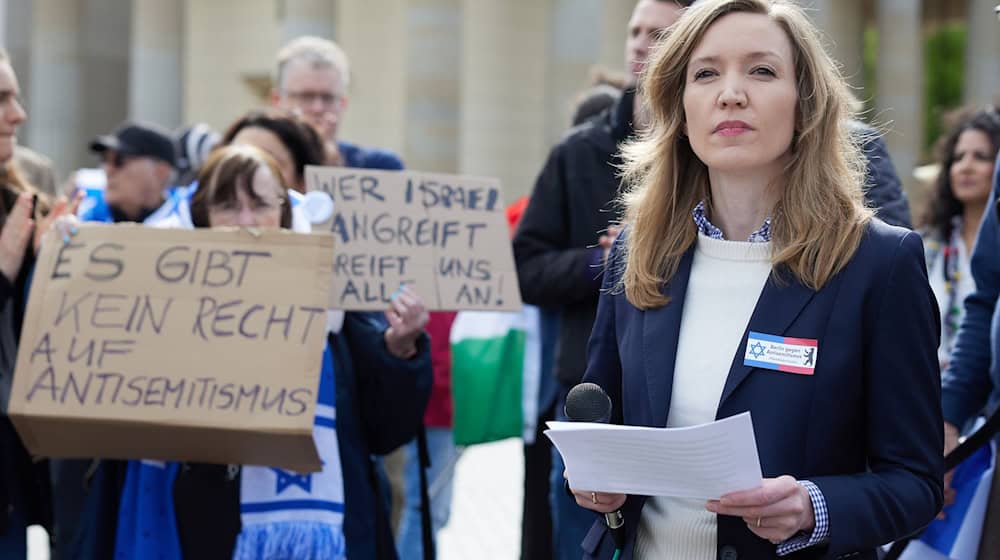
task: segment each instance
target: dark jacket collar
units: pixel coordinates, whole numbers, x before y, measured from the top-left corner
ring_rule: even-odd
[[[634,131],[632,121],[636,90],[630,89],[624,91],[614,103],[585,124],[575,130],[586,141],[596,145],[609,154],[617,153],[619,145],[631,137]]]
[[[612,137],[616,145],[626,140],[633,135],[634,129],[632,122],[633,118],[635,98],[636,93],[635,89],[626,89],[612,107],[609,110],[609,117]]]

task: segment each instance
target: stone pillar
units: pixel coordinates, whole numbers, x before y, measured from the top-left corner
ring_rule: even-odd
[[[4,45],[7,44],[8,37],[7,16],[8,7],[7,6],[7,0],[0,0],[0,45]]]
[[[351,0],[336,3],[336,36],[339,44],[345,51],[351,63],[351,77],[349,93],[349,104],[344,117],[344,123],[338,128],[338,136],[353,142],[395,150],[406,159],[406,141],[408,36],[407,31],[407,0],[368,0],[361,2]]]
[[[78,48],[79,40],[78,24],[83,10],[81,0],[38,0],[33,3],[30,46],[30,95],[27,99],[28,117],[26,127],[32,147],[50,157],[57,167],[61,176],[80,163],[83,115],[87,107],[82,95],[81,76],[83,69],[83,56]]]
[[[297,37],[307,35],[317,36],[329,39],[334,39],[335,4],[333,0],[278,0],[281,23],[280,41],[282,45]]]
[[[187,124],[203,122],[220,132],[237,118],[250,109],[262,107],[267,103],[272,72],[279,46],[280,24],[276,16],[274,0],[186,0],[183,11],[184,59],[182,66],[184,94],[183,99],[183,120]]]
[[[603,0],[603,10],[602,25],[599,44],[601,50],[600,63],[609,70],[623,73],[627,71],[625,60],[625,42],[627,38],[627,31],[632,12],[637,2],[633,0]]]
[[[406,24],[408,40],[406,67],[406,112],[405,151],[408,167],[428,171],[454,173],[458,171],[460,88],[458,69],[460,65],[460,51],[462,32],[462,0],[410,0]]]
[[[965,103],[976,105],[984,105],[993,101],[1000,95],[1000,26],[994,13],[994,8],[999,0],[968,0],[968,30],[965,66]]]
[[[79,132],[74,144],[76,155],[74,166],[94,166],[94,159],[88,148],[90,140],[96,135],[108,133],[128,118],[129,106],[132,3],[119,0],[82,0],[78,23],[79,35],[78,51],[82,54],[79,76],[80,92],[84,103]],[[60,103],[65,101],[64,92],[58,92]]]
[[[30,95],[28,102],[29,119],[27,125],[31,147],[51,157],[61,177],[76,168],[95,165],[88,149],[89,140],[99,134],[107,133],[127,117],[131,5],[115,0],[37,0],[32,3],[32,33],[30,43]]]
[[[129,119],[157,123],[172,130],[182,124],[183,87],[182,57],[183,51],[183,4],[181,0],[133,0],[132,27],[132,46],[130,62],[129,105]]]
[[[507,203],[530,192],[550,148],[546,138],[547,100],[544,84],[548,83],[548,55],[550,1],[500,2],[486,0],[466,0],[463,29],[461,76],[461,145],[460,170],[465,173],[498,177],[502,180]]]
[[[907,191],[911,191],[916,186],[912,173],[919,159],[923,145],[923,80],[924,69],[922,52],[923,40],[921,0],[878,0],[877,9],[879,36],[876,111],[880,121],[889,124],[889,131],[885,138],[897,171]]]
[[[0,44],[6,49],[19,82],[22,98],[26,100],[30,99],[31,83],[31,73],[30,62],[31,56],[32,16],[32,2],[0,0],[0,35]],[[27,145],[30,141],[30,131],[26,125],[21,127],[18,135],[20,144]]]
[[[550,143],[556,142],[565,132],[570,124],[572,106],[579,93],[590,85],[590,71],[600,62],[602,42],[594,39],[600,38],[603,32],[604,2],[600,0],[553,0],[549,27],[549,51],[546,110],[546,140]],[[622,63],[610,69],[618,70]]]
[[[863,97],[864,79],[863,64],[865,23],[864,4],[861,0],[812,0],[810,13],[813,17],[815,23],[823,33],[828,52],[841,66],[842,73],[855,89],[857,97]]]

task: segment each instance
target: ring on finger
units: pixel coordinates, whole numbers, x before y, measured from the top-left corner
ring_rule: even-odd
[[[760,528],[761,526],[761,517],[758,517],[756,521],[756,528]]]
[[[596,492],[591,492],[592,503],[596,505],[600,503],[597,497]]]

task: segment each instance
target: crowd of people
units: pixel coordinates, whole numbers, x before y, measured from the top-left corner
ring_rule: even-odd
[[[97,459],[34,459],[26,451],[6,415],[2,417],[4,522],[0,527],[0,556],[13,558],[26,556],[25,527],[36,523],[50,530],[53,558],[255,558],[397,558],[389,514],[388,485],[378,458],[414,440],[423,429],[423,419],[439,364],[431,364],[430,314],[411,287],[401,287],[384,313],[329,311],[327,319],[328,338],[322,362],[315,433],[324,467],[307,490],[311,507],[260,507],[284,503],[273,498],[277,469],[251,466]],[[3,258],[4,308],[4,401],[8,395],[31,269],[42,235],[51,230],[68,242],[86,222],[139,223],[152,227],[194,228],[228,226],[310,231],[310,221],[302,206],[306,165],[347,165],[367,168],[402,169],[400,158],[387,151],[362,148],[336,138],[336,122],[346,104],[347,57],[331,41],[307,37],[292,42],[278,54],[275,89],[271,107],[251,110],[218,135],[203,125],[187,128],[176,138],[156,124],[128,122],[89,144],[104,173],[80,172],[71,179],[65,193],[50,197],[22,178],[22,159],[14,148],[14,131],[28,117],[18,99],[18,84],[8,58],[0,60],[0,91],[5,129]]]
[[[802,9],[781,0],[638,0],[627,27],[624,76],[600,72],[576,101],[569,130],[549,154],[529,197],[511,205],[512,243],[523,301],[541,310],[542,374],[535,441],[525,445],[521,558],[765,558],[876,557],[876,548],[922,529],[955,499],[942,457],[1000,405],[1000,348],[994,324],[1000,296],[1000,220],[997,209],[1000,112],[992,107],[958,110],[938,146],[939,173],[916,223],[880,132],[858,120],[857,104]],[[449,520],[455,464],[463,451],[452,438],[450,330],[457,314],[427,310],[420,293],[402,285],[383,313],[328,311],[314,435],[324,466],[304,491],[310,506],[280,500],[282,470],[257,466],[31,457],[6,414],[0,414],[0,558],[26,557],[26,527],[41,524],[50,534],[53,559],[159,558],[434,558],[436,534]],[[29,116],[19,101],[19,83],[6,53],[0,54],[0,403],[8,401],[33,265],[45,234],[69,241],[87,222],[132,223],[161,228],[238,227],[311,231],[304,170],[309,164],[400,171],[404,162],[390,151],[353,145],[337,133],[347,105],[351,71],[346,54],[331,40],[302,36],[277,52],[269,106],[251,109],[218,133],[199,123],[173,134],[153,123],[127,122],[89,144],[102,172],[81,169],[60,187],[47,158],[16,144],[16,131]],[[704,500],[624,495],[568,486],[562,457],[541,434],[546,420],[567,420],[563,405],[572,387],[594,381],[611,397],[613,423],[672,428],[691,426],[751,411],[764,480],[760,488]],[[743,359],[760,336],[784,345],[811,344],[818,351],[798,374]],[[995,482],[985,526],[1000,527],[1000,483]],[[602,514],[622,511],[624,526],[611,530]],[[393,493],[401,503],[399,523],[391,522]],[[1000,553],[986,538],[982,557]],[[383,457],[399,449],[402,466]]]

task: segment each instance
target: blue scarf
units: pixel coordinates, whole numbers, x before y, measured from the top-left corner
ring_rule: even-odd
[[[241,485],[241,510],[242,530],[238,538],[233,556],[234,560],[302,559],[325,559],[337,560],[346,558],[346,547],[342,530],[344,513],[343,484],[336,428],[334,360],[329,344],[324,352],[314,430],[314,437],[323,465],[320,473],[301,474],[268,467],[243,466]],[[134,461],[129,462],[120,504],[114,558],[122,560],[145,557],[155,551],[159,560],[182,560],[173,502],[173,486],[179,467],[178,462]]]
[[[297,559],[310,559],[337,560],[346,558],[346,547],[343,534],[344,500],[343,482],[336,427],[334,360],[328,345],[324,353],[314,428],[314,437],[322,462],[322,469],[319,473],[302,474],[269,467],[243,466],[241,483],[241,510],[242,530],[237,541],[234,560]]]

